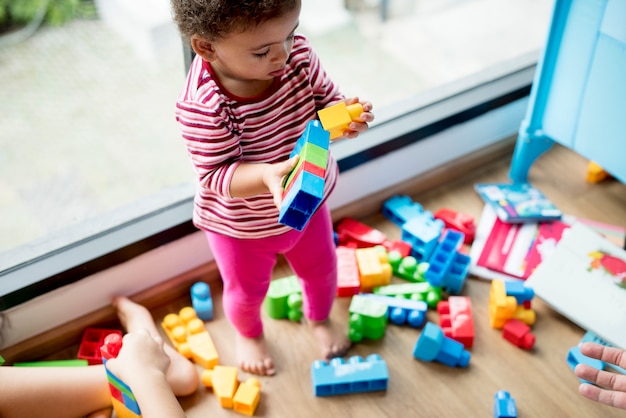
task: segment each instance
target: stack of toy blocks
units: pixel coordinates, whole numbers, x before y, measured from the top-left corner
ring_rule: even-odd
[[[315,396],[321,397],[326,396],[386,390],[388,385],[388,379],[389,377],[386,363],[378,354],[371,354],[364,361],[362,357],[356,356],[350,357],[347,363],[341,358],[334,358],[328,363],[322,360],[318,360],[312,363],[311,370],[312,382]]]
[[[401,296],[408,299],[423,301],[429,306],[429,308],[435,309],[437,305],[442,299],[442,292],[441,288],[433,286],[427,282],[417,282],[415,283],[403,283],[391,284],[374,288],[373,293],[382,295],[393,296]]]
[[[101,348],[104,343],[104,339],[110,334],[118,334],[121,338],[122,334],[122,331],[111,329],[106,329],[87,327],[83,333],[77,356],[78,359],[88,360],[86,361],[90,365],[102,364],[102,357]]]
[[[416,359],[429,362],[435,361],[451,367],[467,367],[469,363],[471,355],[469,351],[465,350],[463,344],[444,335],[442,329],[438,326],[431,322],[428,322],[423,329],[418,339],[414,348],[413,354]]]
[[[342,137],[345,131],[349,130],[349,123],[356,121],[360,121],[360,116],[364,111],[363,106],[359,103],[348,105],[344,102],[340,102],[334,105],[318,111],[318,116],[323,128],[330,133],[330,140],[334,140]]]
[[[464,296],[449,296],[448,301],[440,301],[437,306],[437,310],[440,316],[440,325],[445,336],[449,337],[463,344],[465,348],[472,348],[475,332],[472,311],[471,298]]]
[[[355,295],[352,299],[349,308],[350,314],[348,336],[351,341],[358,342],[365,338],[374,340],[382,338],[384,335],[388,318],[387,315],[388,306],[375,300],[368,299],[360,295]]]
[[[254,378],[250,378],[245,381],[240,383],[238,379],[238,368],[230,366],[217,366],[210,370],[204,370],[201,376],[201,380],[205,387],[211,388],[219,401],[222,408],[228,408],[246,415],[253,416],[260,400],[261,390],[261,385],[258,379]]]
[[[392,269],[387,260],[387,253],[383,246],[375,246],[377,247],[359,248],[355,250],[355,254],[359,272],[361,291],[370,291],[375,287],[389,284],[392,274]]]
[[[398,325],[403,325],[407,324],[412,327],[417,328],[421,327],[425,322],[428,305],[422,301],[408,299],[401,297],[388,296],[370,293],[364,293],[360,296],[385,304],[388,309],[388,318],[391,323]]]
[[[299,155],[299,159],[297,165],[287,177],[284,186],[283,197],[279,217],[279,222],[300,231],[304,228],[323,200],[325,181],[325,174],[327,166],[329,149],[329,132],[323,129],[319,121],[315,120],[308,123],[303,134],[298,140],[289,158]]]
[[[338,246],[336,249],[338,273],[337,294],[338,297],[349,297],[359,293],[361,284],[360,280],[359,269],[354,248],[343,246]]]
[[[428,260],[429,266],[424,276],[429,283],[436,287],[443,287],[450,294],[456,295],[460,293],[464,285],[469,270],[470,262],[470,257],[457,251],[464,241],[464,234],[455,230],[449,229],[445,233],[441,240],[437,245],[432,255]]]
[[[535,343],[535,338],[531,331],[530,327],[534,324],[536,316],[534,311],[530,307],[530,301],[534,295],[532,289],[525,287],[522,282],[505,282],[497,279],[492,281],[490,291],[489,306],[490,324],[494,329],[503,329],[503,338],[520,348],[531,349]]]
[[[274,319],[283,319],[287,318],[292,321],[296,322],[300,321],[303,315],[302,308],[302,288],[297,276],[293,275],[282,278],[276,279],[271,281],[265,298],[263,304],[267,314]]]
[[[122,336],[118,333],[114,333],[106,336],[100,349],[101,354],[107,375],[112,404],[117,418],[132,418],[141,417],[141,412],[138,404],[130,388],[122,381],[109,371],[106,364],[109,359],[117,357],[122,346]]]
[[[178,315],[173,313],[166,315],[162,321],[161,325],[171,343],[181,354],[190,359],[204,368],[211,369],[219,363],[219,357],[211,337],[206,329],[202,320],[198,318],[195,311],[192,307],[188,306],[181,309]]]

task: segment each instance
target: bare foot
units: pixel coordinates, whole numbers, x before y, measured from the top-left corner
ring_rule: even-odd
[[[198,373],[194,365],[180,353],[167,343],[163,346],[166,353],[170,358],[170,365],[166,373],[166,378],[174,394],[178,396],[186,396],[195,392],[199,384],[199,378]],[[132,301],[125,297],[115,297],[111,304],[116,308],[120,322],[127,332],[132,332],[141,329],[146,329],[151,335],[160,337],[157,327],[149,311],[143,306]]]
[[[269,355],[268,349],[264,337],[262,336],[255,338],[247,338],[237,334],[236,344],[237,356],[239,363],[239,367],[246,372],[258,375],[272,376],[276,373],[273,361]]]
[[[329,360],[335,357],[341,357],[345,355],[350,347],[351,343],[347,336],[346,332],[342,332],[334,327],[330,320],[323,321],[310,321],[310,326],[316,339],[320,347],[322,358],[328,361]]]

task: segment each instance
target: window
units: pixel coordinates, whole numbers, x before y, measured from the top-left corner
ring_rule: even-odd
[[[44,24],[25,39],[0,37],[0,79],[11,80],[0,85],[2,113],[0,120],[0,296],[28,287],[34,290],[1,305],[1,309],[74,280],[195,230],[190,223],[193,174],[174,119],[174,103],[185,77],[182,43],[170,19],[168,0],[121,2],[83,0],[82,7],[94,7],[98,16],[81,17],[57,28]],[[386,152],[385,142],[400,134],[384,124],[402,118],[409,111],[446,100],[521,71],[525,73],[516,94],[527,94],[533,67],[546,34],[553,2],[546,0],[337,0],[303,1],[300,32],[308,36],[327,70],[348,96],[357,95],[374,103],[377,119],[369,135],[353,143],[336,144],[342,170],[348,170],[364,159],[377,157],[365,151],[378,146],[380,154]],[[490,100],[500,97],[497,88]],[[355,160],[354,153],[365,153]]]

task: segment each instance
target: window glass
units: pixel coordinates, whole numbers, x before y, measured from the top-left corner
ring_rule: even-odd
[[[30,23],[0,21],[0,182],[0,270],[98,232],[165,205],[169,200],[193,194],[193,173],[174,118],[174,103],[185,77],[181,39],[171,21],[168,0],[81,0],[76,16],[57,27],[45,17],[40,24],[35,16]],[[527,53],[536,55],[545,38],[553,1],[538,0],[304,0],[299,31],[308,36],[329,73],[348,96],[358,96],[374,103],[376,110],[400,106],[403,100],[505,64]]]

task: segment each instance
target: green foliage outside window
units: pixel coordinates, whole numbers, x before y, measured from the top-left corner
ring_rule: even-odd
[[[59,26],[77,17],[91,17],[95,16],[95,7],[92,0],[0,0],[0,32],[13,30],[37,20],[41,20],[41,23],[53,26]]]

